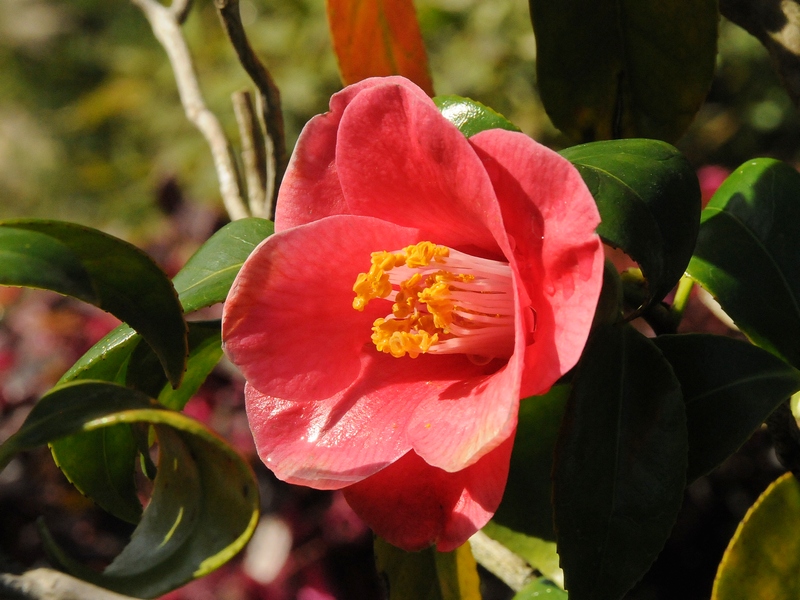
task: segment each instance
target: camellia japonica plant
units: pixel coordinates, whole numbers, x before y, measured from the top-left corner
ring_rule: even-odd
[[[327,0],[329,23],[344,85],[330,100],[330,110],[309,120],[286,162],[278,89],[246,41],[235,0],[216,0],[222,23],[259,93],[263,122],[249,141],[267,150],[255,162],[232,162],[209,111],[197,119],[198,91],[179,26],[189,3],[167,8],[151,0],[136,1],[169,51],[186,110],[211,145],[230,222],[206,241],[171,281],[145,252],[100,231],[64,222],[27,219],[0,222],[0,284],[47,289],[96,305],[124,321],[82,357],[36,405],[20,429],[0,445],[0,468],[20,452],[47,444],[68,481],[110,514],[137,525],[129,544],[102,573],[85,567],[60,547],[43,524],[39,533],[56,567],[118,595],[158,597],[218,568],[245,546],[259,519],[258,485],[248,464],[215,432],[180,412],[224,355],[244,375],[247,417],[261,461],[281,481],[322,490],[341,490],[349,506],[374,531],[376,564],[392,600],[474,600],[481,597],[477,563],[509,585],[516,599],[620,600],[647,573],[672,532],[687,486],[729,458],[766,422],[785,473],[768,488],[739,524],[717,573],[711,598],[723,600],[800,597],[800,436],[789,400],[800,388],[800,174],[785,162],[755,157],[731,173],[702,210],[698,176],[675,146],[705,100],[714,72],[719,11],[764,41],[791,96],[800,96],[790,72],[791,36],[768,31],[765,2],[529,1],[537,48],[537,86],[548,116],[572,143],[555,152],[476,100],[435,94],[412,0]],[[730,337],[686,330],[684,310],[701,287],[707,302],[730,317],[739,333]],[[134,481],[137,465],[154,482],[144,509]],[[186,316],[222,302],[222,319],[206,321]]]

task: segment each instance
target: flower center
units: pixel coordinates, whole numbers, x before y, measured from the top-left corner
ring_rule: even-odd
[[[514,345],[514,299],[511,268],[506,263],[476,257],[425,240],[402,250],[372,252],[370,271],[359,274],[353,287],[356,296],[352,308],[362,311],[372,299],[384,299],[393,302],[392,313],[374,321],[372,339],[377,349],[398,358],[407,355],[415,359],[420,353],[444,354],[462,353],[486,359],[511,357]]]

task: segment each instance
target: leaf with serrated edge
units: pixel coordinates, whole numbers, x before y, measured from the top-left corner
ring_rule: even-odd
[[[800,536],[796,535],[800,527],[800,484],[791,473],[786,473],[769,486],[747,513],[737,529],[722,559],[714,583],[711,600],[752,600],[758,598],[773,600],[796,600],[800,595]]]

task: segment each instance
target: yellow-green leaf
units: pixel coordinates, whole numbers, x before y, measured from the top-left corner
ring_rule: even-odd
[[[770,485],[748,512],[735,533],[723,557],[714,584],[711,600],[753,600],[759,598],[774,600],[797,600],[800,596],[800,507],[800,482],[790,473],[786,473]]]

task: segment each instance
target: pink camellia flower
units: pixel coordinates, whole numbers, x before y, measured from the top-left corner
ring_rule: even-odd
[[[458,547],[489,520],[501,500],[507,476],[520,398],[542,393],[577,362],[588,335],[602,282],[603,252],[595,230],[600,219],[593,199],[571,163],[520,133],[492,129],[466,139],[417,86],[399,76],[362,81],[333,96],[328,113],[313,118],[302,132],[280,191],[274,235],[261,244],[245,262],[224,306],[223,337],[227,354],[245,375],[247,413],[261,459],[281,480],[320,489],[341,489],[352,508],[377,534],[403,549],[416,550],[434,543],[444,552]]]

